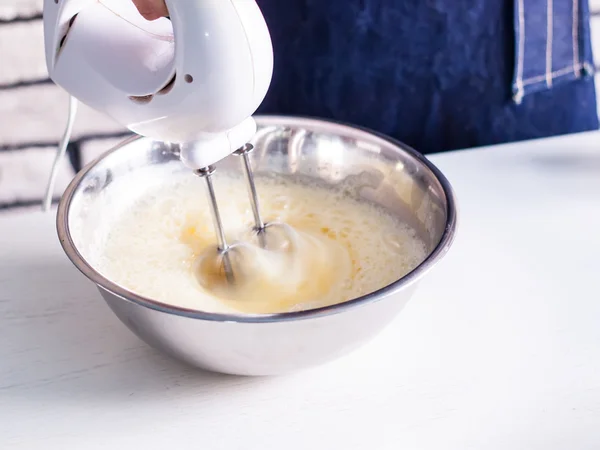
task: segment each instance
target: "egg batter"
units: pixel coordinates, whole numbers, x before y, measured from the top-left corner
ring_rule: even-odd
[[[426,258],[426,247],[412,229],[374,205],[353,199],[340,190],[308,185],[287,178],[257,177],[256,181],[263,215],[267,221],[277,221],[289,225],[290,229],[273,228],[271,238],[282,239],[284,250],[271,251],[260,248],[252,231],[253,219],[243,180],[221,174],[215,180],[220,211],[229,242],[243,242],[231,253],[236,280],[234,286],[225,282],[220,269],[213,226],[201,180],[188,174],[182,174],[170,185],[151,190],[119,217],[111,227],[97,265],[100,272],[116,283],[140,295],[171,305],[208,312],[261,314],[302,310],[335,304],[373,292],[406,275]]]

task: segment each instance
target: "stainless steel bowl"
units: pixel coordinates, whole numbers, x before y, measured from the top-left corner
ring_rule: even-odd
[[[274,172],[309,178],[315,182],[333,185],[344,182],[356,196],[378,204],[414,227],[427,244],[429,255],[417,268],[401,279],[371,294],[333,306],[307,311],[257,316],[216,314],[170,306],[135,294],[112,282],[96,270],[86,258],[86,246],[98,237],[101,227],[133,201],[151,185],[159,185],[178,171],[188,170],[178,163],[177,147],[145,138],[133,137],[109,151],[83,169],[69,185],[59,205],[57,221],[58,235],[68,257],[83,274],[96,284],[105,300],[122,322],[147,343],[189,364],[212,371],[242,375],[269,375],[285,373],[325,363],[346,354],[374,337],[401,311],[414,292],[418,282],[444,255],[452,244],[457,224],[455,197],[447,180],[427,159],[403,144],[365,130],[328,121],[288,117],[258,117],[259,130],[253,143],[256,149],[252,156],[256,172]],[[239,162],[232,157],[220,162],[219,169],[239,170]]]

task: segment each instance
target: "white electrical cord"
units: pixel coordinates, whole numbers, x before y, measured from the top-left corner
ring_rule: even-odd
[[[70,96],[68,118],[65,130],[62,138],[57,149],[55,159],[53,163],[42,206],[42,210],[46,212],[50,210],[54,191],[55,183],[60,163],[64,157],[70,140],[77,111],[78,102],[74,97]]]

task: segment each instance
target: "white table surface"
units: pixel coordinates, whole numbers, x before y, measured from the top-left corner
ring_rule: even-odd
[[[227,377],[195,371],[158,354],[134,337],[111,313],[95,289],[65,258],[56,239],[53,214],[30,213],[0,217],[0,449],[277,449],[560,450],[600,449],[600,132],[552,139],[441,155],[432,158],[454,184],[460,203],[459,237],[446,260],[434,271],[399,317],[378,338],[354,354],[326,366],[291,376],[259,379]]]

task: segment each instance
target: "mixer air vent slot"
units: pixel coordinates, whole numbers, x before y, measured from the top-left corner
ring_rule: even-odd
[[[135,103],[142,104],[146,104],[150,103],[153,99],[154,95],[150,94],[152,95],[140,96],[129,96],[129,99]]]
[[[169,93],[173,88],[175,84],[176,80],[177,74],[175,73],[172,78],[162,89],[157,92],[157,95],[164,95]]]
[[[69,21],[66,28],[64,33],[59,43],[57,50],[57,57],[58,55],[62,49],[70,31],[77,17],[76,13]]]
[[[174,74],[173,76],[165,86],[158,91],[155,95],[165,95],[169,93],[173,88],[176,82],[177,74]],[[129,99],[134,102],[140,104],[147,104],[151,102],[154,98],[154,94],[148,94],[150,95],[138,96],[129,96]]]

